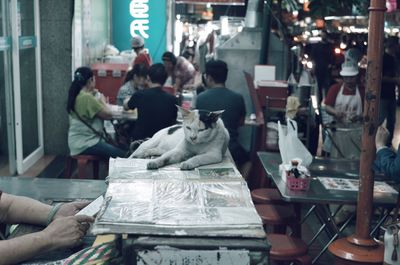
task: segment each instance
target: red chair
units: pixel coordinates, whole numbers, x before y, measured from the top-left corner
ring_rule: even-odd
[[[271,246],[270,252],[269,259],[275,261],[290,261],[300,265],[311,265],[312,263],[311,257],[307,254],[308,252],[308,248],[305,242],[298,238],[291,237],[287,235],[279,234],[267,234],[267,239]]]
[[[282,200],[281,193],[277,190],[279,189],[271,188],[258,188],[260,189],[255,189],[251,191],[251,197],[254,204],[285,204],[286,202]]]
[[[67,178],[71,178],[72,176],[72,163],[75,159],[77,162],[78,178],[80,179],[84,179],[89,178],[87,173],[87,167],[89,163],[93,163],[92,164],[93,175],[90,178],[99,179],[99,165],[101,161],[104,161],[106,165],[107,171],[108,173],[108,160],[103,157],[101,157],[93,155],[78,155],[74,156],[69,156],[66,161],[65,176]]]
[[[253,141],[250,156],[254,166],[250,177],[248,181],[249,186],[251,189],[264,187],[269,186],[268,179],[262,166],[257,156],[257,151],[266,151],[266,129],[263,110],[256,91],[254,84],[253,77],[248,73],[244,71],[244,75],[246,80],[249,93],[253,104],[255,109],[256,119],[257,124],[255,140]]]
[[[286,234],[286,227],[290,227],[294,234],[299,235],[298,226],[298,221],[296,215],[292,206],[290,205],[282,205],[260,204],[256,204],[255,207],[257,212],[261,218],[264,226],[272,226],[274,233],[279,233]]]

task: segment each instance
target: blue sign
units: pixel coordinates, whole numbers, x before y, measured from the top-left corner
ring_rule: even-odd
[[[121,51],[131,49],[131,44],[130,42],[133,35],[140,35],[145,41],[145,48],[147,48],[152,58],[153,62],[161,62],[161,56],[166,50],[166,25],[167,21],[166,14],[166,0],[119,0],[117,1],[112,1],[112,44]]]

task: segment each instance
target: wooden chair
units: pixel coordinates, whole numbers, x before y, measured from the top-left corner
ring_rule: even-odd
[[[272,226],[274,233],[278,233],[285,234],[287,229],[285,228],[290,227],[293,233],[294,234],[299,235],[298,226],[298,221],[296,215],[292,206],[290,205],[283,205],[261,204],[256,204],[255,207],[257,212],[261,218],[264,226]]]
[[[105,162],[107,169],[108,167],[108,160],[107,160],[103,157],[101,157],[93,155],[77,155],[75,156],[68,156],[66,162],[65,174],[65,178],[71,178],[72,176],[72,164],[75,159],[77,161],[78,177],[80,179],[84,179],[89,178],[87,174],[87,164],[92,163],[93,176],[90,177],[90,178],[99,179],[99,165],[101,161]]]
[[[267,234],[267,239],[271,246],[269,259],[275,261],[290,261],[300,265],[311,265],[312,263],[311,257],[307,254],[308,248],[306,244],[303,240],[286,235],[282,234]]]
[[[253,166],[252,174],[248,180],[248,184],[251,189],[264,187],[268,185],[268,179],[262,166],[257,156],[257,151],[266,151],[266,129],[264,115],[262,107],[254,85],[254,81],[252,76],[248,73],[244,71],[244,75],[246,80],[249,93],[255,110],[257,126],[256,129],[255,138],[252,144],[250,155]]]

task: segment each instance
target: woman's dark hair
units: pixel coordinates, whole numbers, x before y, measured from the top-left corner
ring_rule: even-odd
[[[124,84],[132,80],[133,80],[134,76],[142,77],[146,78],[148,74],[148,69],[146,65],[144,64],[135,64],[133,68],[127,72],[124,80]]]
[[[165,52],[162,56],[162,60],[165,61],[169,61],[174,65],[176,65],[177,61],[176,57],[175,56],[172,52]]]
[[[74,79],[71,84],[69,90],[68,95],[67,108],[67,112],[70,113],[73,109],[74,111],[75,104],[75,100],[81,90],[93,76],[93,74],[92,70],[88,67],[78,67],[74,73]]]

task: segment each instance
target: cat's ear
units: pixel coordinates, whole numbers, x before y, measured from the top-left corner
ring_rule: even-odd
[[[191,112],[190,111],[183,108],[177,105],[175,106],[177,107],[179,112],[181,113],[183,118],[188,117],[186,116],[190,115]]]
[[[210,112],[210,114],[209,114],[211,118],[213,121],[214,122],[216,122],[221,115],[225,110],[220,110],[216,111]]]

